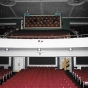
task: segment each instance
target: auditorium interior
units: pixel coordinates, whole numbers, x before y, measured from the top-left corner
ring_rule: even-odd
[[[88,0],[0,0],[0,88],[88,88],[88,35]]]

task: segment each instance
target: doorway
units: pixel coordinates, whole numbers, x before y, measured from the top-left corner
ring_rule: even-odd
[[[25,57],[13,57],[13,72],[18,72],[22,69],[25,69]]]

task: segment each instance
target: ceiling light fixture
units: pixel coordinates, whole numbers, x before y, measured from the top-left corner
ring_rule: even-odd
[[[57,12],[59,12],[58,8],[56,11]]]
[[[5,51],[9,51],[8,47],[7,49],[6,47]]]
[[[16,1],[14,0],[0,0],[0,4],[3,6],[14,6],[16,3]]]
[[[86,1],[87,0],[67,0],[68,4],[74,6],[76,6],[84,4]]]
[[[38,47],[37,51],[41,51],[40,47],[39,49]]]
[[[26,11],[27,12],[29,12],[28,8]]]
[[[69,51],[72,51],[74,49],[70,48],[69,47]]]

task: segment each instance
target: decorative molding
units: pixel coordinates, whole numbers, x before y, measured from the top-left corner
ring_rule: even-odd
[[[16,3],[16,1],[14,0],[0,0],[0,5],[5,6],[14,6]]]
[[[86,1],[87,0],[67,0],[67,3],[72,6],[76,6],[84,4]]]
[[[67,0],[14,0],[17,2],[67,2]]]

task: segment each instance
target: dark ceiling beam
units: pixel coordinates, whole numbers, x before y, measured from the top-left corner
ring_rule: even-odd
[[[88,22],[70,22],[70,25],[88,25]]]
[[[65,19],[65,18],[68,19],[66,18],[73,19],[88,19],[88,17],[61,17]],[[22,19],[23,21],[23,17],[10,17],[6,18],[0,18],[1,19]]]
[[[16,25],[18,23],[0,23],[0,25]]]
[[[23,19],[23,17],[9,17],[7,18],[0,18],[1,19]]]

